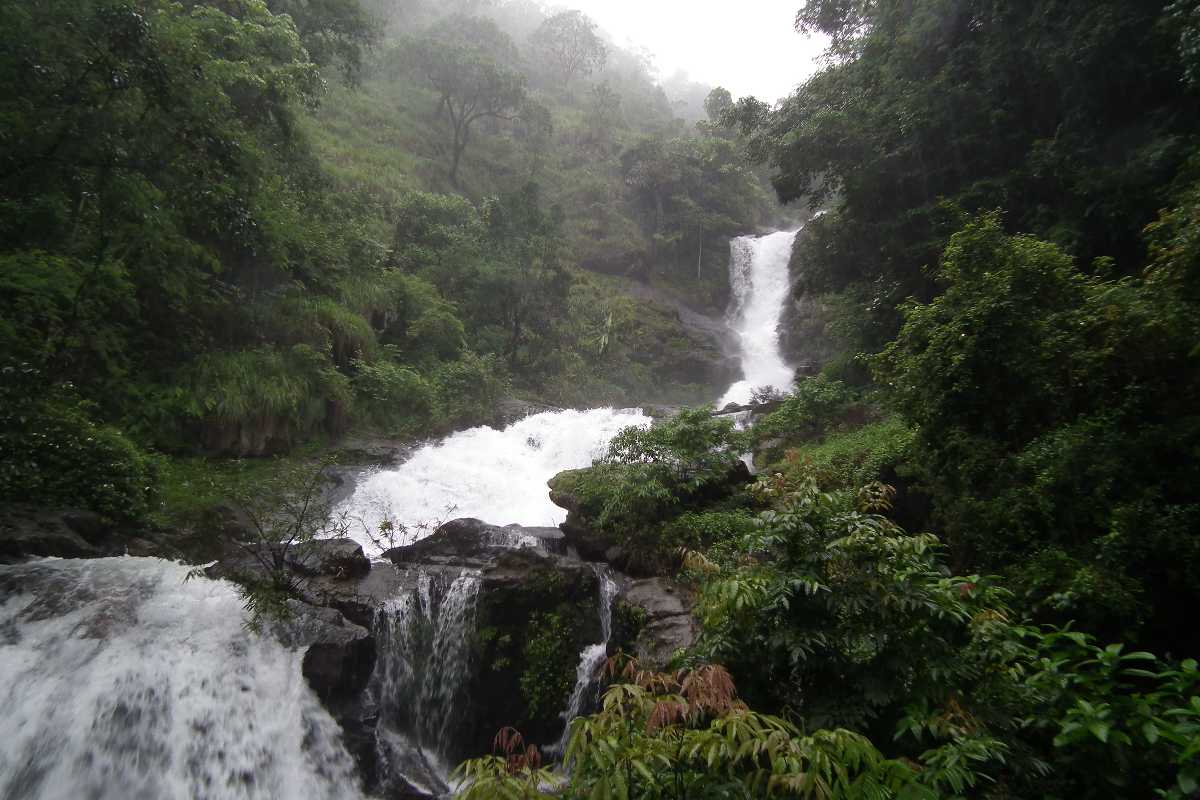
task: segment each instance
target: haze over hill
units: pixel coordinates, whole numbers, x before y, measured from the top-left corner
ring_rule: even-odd
[[[631,44],[643,48],[653,59],[658,73],[664,80],[682,69],[692,81],[728,88],[735,97],[751,95],[770,103],[780,100],[819,68],[818,60],[829,42],[824,34],[805,36],[794,31],[795,7],[779,0],[745,0],[736,4],[736,9],[726,9],[717,3],[680,0],[581,0],[573,5],[591,15],[620,45]]]

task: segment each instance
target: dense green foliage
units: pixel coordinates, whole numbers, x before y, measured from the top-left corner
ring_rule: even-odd
[[[936,290],[921,269],[934,262],[958,221],[944,206],[949,200],[970,212],[1004,207],[1011,230],[1034,233],[1056,243],[1087,265],[1095,256],[1112,256],[1124,274],[1134,274],[1145,250],[1139,234],[1169,196],[1168,188],[1196,146],[1195,97],[1184,82],[1179,43],[1188,3],[1105,1],[1080,8],[1064,0],[874,2],[809,0],[797,15],[798,28],[832,36],[832,64],[808,81],[776,111],[752,100],[741,101],[731,116],[756,129],[755,150],[777,168],[775,184],[783,199],[802,198],[833,207],[809,227],[803,255],[805,281],[817,288],[848,289],[870,306],[872,320],[863,320],[863,343],[875,348],[897,331],[896,304],[912,293],[926,299]]]
[[[729,495],[730,480],[746,473],[739,471],[744,436],[735,431],[731,420],[711,417],[709,407],[685,410],[667,422],[647,428],[630,427],[617,434],[610,443],[604,458],[588,469],[562,473],[551,482],[552,490],[570,496],[589,526],[629,549],[644,564],[658,564],[673,561],[675,549],[704,536],[705,528],[720,531],[738,527],[738,515],[707,514],[674,521],[675,516]]]
[[[553,612],[536,614],[528,621],[529,634],[524,643],[523,650],[524,669],[520,677],[520,684],[525,703],[527,717],[531,719],[552,719],[565,708],[575,681],[575,671],[578,655],[573,646],[576,636],[571,627],[572,615]]]
[[[49,395],[36,395],[25,388],[29,382],[40,388],[41,380],[32,370],[7,366],[0,369],[0,453],[0,504],[15,504],[36,497],[64,507],[82,507],[98,512],[108,523],[122,523],[141,518],[149,511],[155,496],[157,465],[116,428],[98,425],[89,416],[89,404],[81,400],[70,385],[59,386]]]
[[[1200,545],[1188,520],[1194,518],[1200,375],[1194,353],[1200,313],[1154,261],[1144,279],[1105,280],[1081,273],[1059,248],[1030,237],[1006,237],[993,217],[970,224],[950,241],[939,274],[947,288],[933,303],[906,307],[904,329],[878,360],[880,376],[889,385],[897,410],[919,427],[918,461],[958,562],[1012,570],[1015,584],[1028,592],[1027,601],[1059,621],[1074,619],[1110,636],[1135,633],[1144,621],[1158,642],[1192,649],[1192,637],[1178,637],[1179,612],[1196,598]]]
[[[721,296],[722,241],[770,215],[773,204],[731,140],[683,128],[644,66],[598,42],[593,22],[579,14],[525,20],[517,7],[466,17],[413,2],[389,6],[352,0],[186,0],[88,0],[5,5],[0,14],[0,344],[6,396],[32,409],[8,435],[24,466],[50,464],[43,441],[98,443],[70,492],[33,475],[6,480],[6,497],[92,506],[108,515],[144,516],[152,475],[140,465],[146,452],[248,456],[276,454],[362,426],[411,437],[490,419],[495,400],[510,390],[567,403],[594,404],[631,400],[698,401],[713,393],[697,364],[713,346],[684,331],[669,310],[629,296],[624,283],[581,272],[604,234],[587,226],[610,225],[623,244],[615,273],[646,262],[635,251],[658,252],[665,230],[703,220],[703,235],[671,251],[683,262],[699,257],[692,246],[708,249],[708,298]],[[643,231],[640,201],[620,157],[641,135],[675,143],[664,166],[672,183],[664,217]],[[137,498],[121,489],[122,513],[88,462],[139,464],[114,470],[114,480],[142,485]],[[374,124],[381,104],[394,109],[382,126]],[[337,138],[339,121],[348,120],[354,135]],[[415,163],[432,150],[437,171]],[[381,127],[402,140],[379,142]]]
[[[875,357],[839,360],[829,371],[884,390],[870,399],[872,427],[828,437],[789,411],[766,418],[763,436],[781,437],[769,457],[791,446],[793,464],[810,463],[825,486],[874,477],[853,464],[869,465],[926,497],[918,522],[943,532],[956,568],[1004,573],[1024,609],[1046,623],[1074,622],[1106,638],[1124,638],[1171,652],[1194,653],[1198,641],[1180,614],[1195,601],[1200,552],[1194,533],[1200,324],[1196,276],[1195,3],[1100,2],[1081,9],[1062,2],[846,2],[810,0],[797,13],[797,28],[831,36],[829,63],[777,109],[747,98],[723,107],[722,119],[743,125],[755,155],[772,165],[778,194],[828,209],[808,225],[793,259],[802,269],[802,292],[834,292],[835,328],[846,348]],[[806,443],[798,426],[813,429]]]
[[[1200,751],[1200,677],[1195,660],[1167,661],[1114,644],[1104,647],[1082,632],[1032,626],[1011,606],[1015,596],[995,577],[952,575],[935,536],[907,533],[889,518],[895,490],[881,484],[823,493],[812,478],[794,479],[778,474],[759,479],[752,491],[763,510],[750,526],[711,527],[714,538],[684,558],[684,575],[696,587],[703,638],[685,657],[691,668],[674,676],[643,673],[631,664],[607,692],[601,712],[574,722],[567,758],[573,766],[562,792],[568,797],[615,796],[662,798],[793,796],[800,797],[1189,797],[1196,789],[1195,755]],[[536,771],[502,760],[486,759],[463,765],[469,797],[504,790],[517,797],[535,797]],[[748,704],[777,716],[752,711],[733,694],[732,674]]]

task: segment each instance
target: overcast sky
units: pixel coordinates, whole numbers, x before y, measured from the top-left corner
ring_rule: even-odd
[[[802,0],[561,0],[554,5],[583,10],[611,34],[618,44],[632,43],[649,49],[662,78],[670,76],[677,69],[684,69],[694,81],[727,87],[735,97],[751,94],[770,102],[789,94],[792,88],[817,69],[815,60],[825,48],[824,40],[795,33],[792,22]]]

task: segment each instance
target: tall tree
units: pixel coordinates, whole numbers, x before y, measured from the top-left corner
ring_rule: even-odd
[[[568,10],[549,18],[531,35],[531,43],[541,58],[560,75],[564,87],[568,87],[575,76],[585,76],[603,67],[607,59],[607,48],[596,32],[596,23],[579,10]]]
[[[457,186],[462,157],[469,143],[473,125],[482,118],[512,119],[521,108],[526,95],[524,75],[514,69],[520,58],[511,39],[491,21],[483,18],[454,15],[444,19],[431,28],[426,36],[411,43],[405,51],[414,67],[431,84],[438,96],[438,112],[445,115],[452,133],[449,176],[451,183]]]

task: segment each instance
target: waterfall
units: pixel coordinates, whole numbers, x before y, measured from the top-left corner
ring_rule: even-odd
[[[728,317],[730,326],[738,336],[743,378],[731,386],[718,403],[718,409],[732,402],[742,404],[749,402],[754,389],[771,386],[780,391],[788,391],[794,382],[794,370],[786,363],[780,350],[778,329],[790,288],[788,265],[797,231],[782,231],[759,237],[740,237],[731,241],[730,278],[733,297]]]
[[[599,595],[598,610],[602,634],[602,641],[587,646],[581,651],[574,687],[564,714],[564,729],[554,750],[557,755],[564,753],[570,737],[570,723],[584,712],[587,701],[594,700],[597,683],[596,674],[607,657],[607,650],[612,632],[612,604],[618,590],[617,585],[604,567],[598,565],[596,569],[599,582]]]
[[[446,792],[449,766],[444,759],[466,704],[463,695],[469,674],[470,652],[480,580],[478,573],[466,569],[453,578],[442,573],[419,570],[414,587],[391,600],[376,613],[374,628],[377,644],[377,661],[367,689],[380,717],[377,726],[377,749],[386,784],[402,783],[432,794]]]
[[[244,629],[241,601],[230,583],[199,578],[185,581],[189,568],[161,559],[128,557],[87,560],[45,560],[0,567],[0,695],[0,798],[89,798],[93,800],[153,800],[291,798],[302,800],[360,798],[354,763],[341,744],[341,729],[323,708],[301,675],[301,653]]]
[[[418,450],[402,465],[366,476],[338,509],[375,531],[385,519],[403,526],[407,533],[394,544],[409,544],[431,532],[437,522],[459,517],[474,517],[502,524],[515,523],[530,526],[556,526],[565,519],[566,512],[549,501],[546,482],[560,471],[589,466],[593,459],[602,455],[610,439],[622,428],[633,425],[649,425],[650,420],[639,410],[594,409],[585,411],[565,410],[540,413],[521,420],[501,430],[483,426],[462,431]],[[360,530],[352,533],[368,555],[378,554],[379,548]]]

